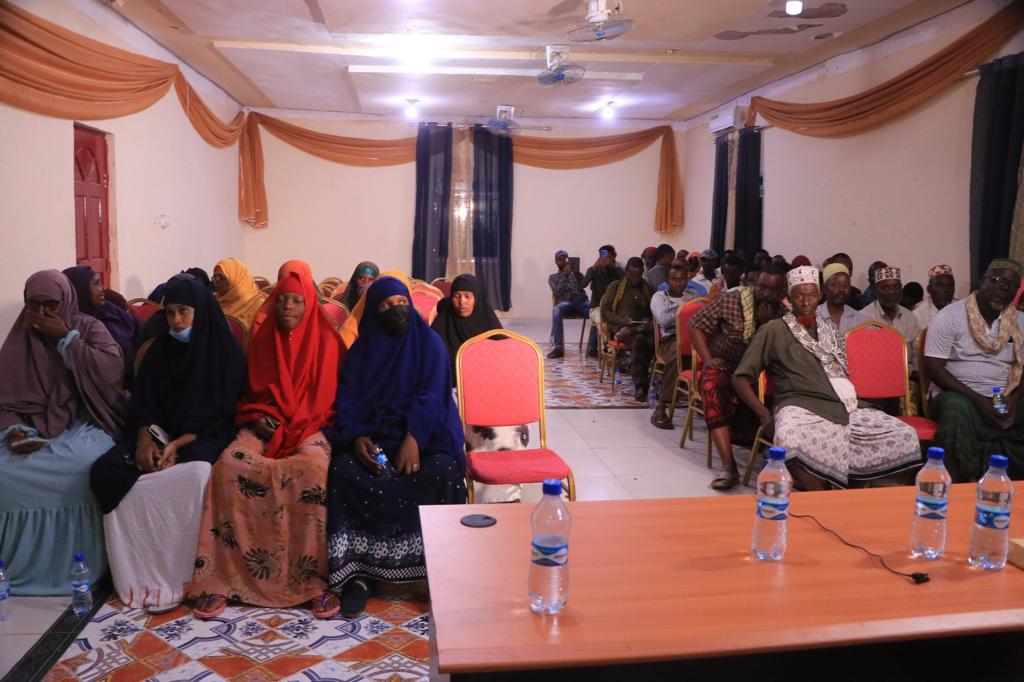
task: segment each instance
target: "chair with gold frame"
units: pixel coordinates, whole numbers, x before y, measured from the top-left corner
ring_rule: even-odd
[[[494,329],[463,342],[456,356],[457,398],[460,417],[464,426],[497,427],[539,423],[539,448],[522,450],[468,452],[466,477],[470,504],[475,500],[474,482],[496,485],[535,483],[552,478],[563,479],[569,501],[576,498],[575,482],[571,469],[561,457],[546,447],[546,433],[543,356],[537,344],[525,337],[503,329]]]
[[[765,438],[763,432],[763,428],[759,425],[756,431],[749,458],[744,470],[742,481],[742,486],[748,486],[753,468],[754,462],[758,459],[761,446],[769,448],[773,447],[774,443],[772,439]],[[762,371],[758,378],[758,383],[757,392],[759,401],[764,405],[768,391],[767,376],[766,371]]]

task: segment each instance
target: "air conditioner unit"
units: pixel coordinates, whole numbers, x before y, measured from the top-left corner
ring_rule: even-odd
[[[742,127],[745,125],[746,113],[746,107],[737,106],[736,107],[718,112],[712,115],[709,121],[709,127],[712,133],[718,133],[729,129]]]

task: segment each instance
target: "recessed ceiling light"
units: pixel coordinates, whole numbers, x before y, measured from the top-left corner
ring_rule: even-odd
[[[418,101],[417,99],[406,99],[407,105],[404,111],[406,118],[414,120],[414,119],[418,118],[419,114],[416,105]]]
[[[606,119],[610,119],[614,118],[615,114],[612,107],[613,107],[614,101],[608,101],[601,110],[601,114],[602,118]]]
[[[787,0],[785,7],[786,14],[792,16],[797,16],[801,14],[803,10],[803,2],[800,0]]]

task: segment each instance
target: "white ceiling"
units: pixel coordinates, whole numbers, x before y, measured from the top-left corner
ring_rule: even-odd
[[[828,43],[858,46],[914,21],[940,12],[955,3],[943,0],[861,0],[805,2],[805,17],[786,17],[781,11],[784,0],[624,0],[625,15],[637,21],[633,31],[615,40],[589,44],[569,43],[564,32],[585,22],[586,0],[125,0],[119,11],[237,98],[243,105],[382,115],[400,115],[407,98],[417,98],[422,116],[490,117],[498,104],[515,104],[519,115],[549,118],[594,116],[604,103],[613,99],[618,117],[636,119],[685,118],[687,108],[725,95],[730,86],[748,83],[760,76],[777,78],[785,67],[826,53]],[[545,67],[546,44],[571,44],[574,60],[587,68],[589,77],[566,87],[542,88],[533,76]],[[397,73],[359,73],[367,67],[401,71]]]

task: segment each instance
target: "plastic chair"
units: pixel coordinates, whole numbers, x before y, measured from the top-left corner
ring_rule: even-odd
[[[137,298],[127,301],[128,310],[143,326],[150,318],[153,314],[162,309],[160,305],[145,298]]]
[[[765,446],[769,448],[773,447],[774,443],[773,439],[765,438],[763,434],[763,427],[758,426],[751,449],[751,453],[743,473],[742,482],[743,486],[748,486],[752,471],[754,462],[758,458],[761,446]],[[758,381],[758,398],[764,405],[766,397],[771,393],[769,386],[766,372],[762,371],[759,376]]]
[[[499,451],[474,451],[467,454],[467,481],[470,504],[474,501],[474,480],[485,484],[504,485],[539,482],[551,478],[565,479],[569,501],[576,497],[574,476],[564,460],[546,446],[546,434],[543,356],[539,348],[533,341],[507,330],[495,329],[472,338],[462,345],[456,356],[457,396],[460,416],[464,426],[512,426],[539,422],[540,447],[535,449]]]
[[[922,442],[934,440],[938,424],[929,418],[917,416],[905,416],[910,400],[909,369],[908,364],[906,342],[901,333],[892,327],[876,322],[866,322],[851,329],[845,335],[846,341],[849,379],[854,384],[858,397],[870,399],[903,398],[903,414],[896,417],[913,428]]]
[[[349,316],[349,311],[343,304],[332,298],[328,298],[320,300],[320,308],[338,331]]]
[[[249,338],[249,329],[237,318],[230,315],[224,315],[230,329],[236,340],[245,354]]]

